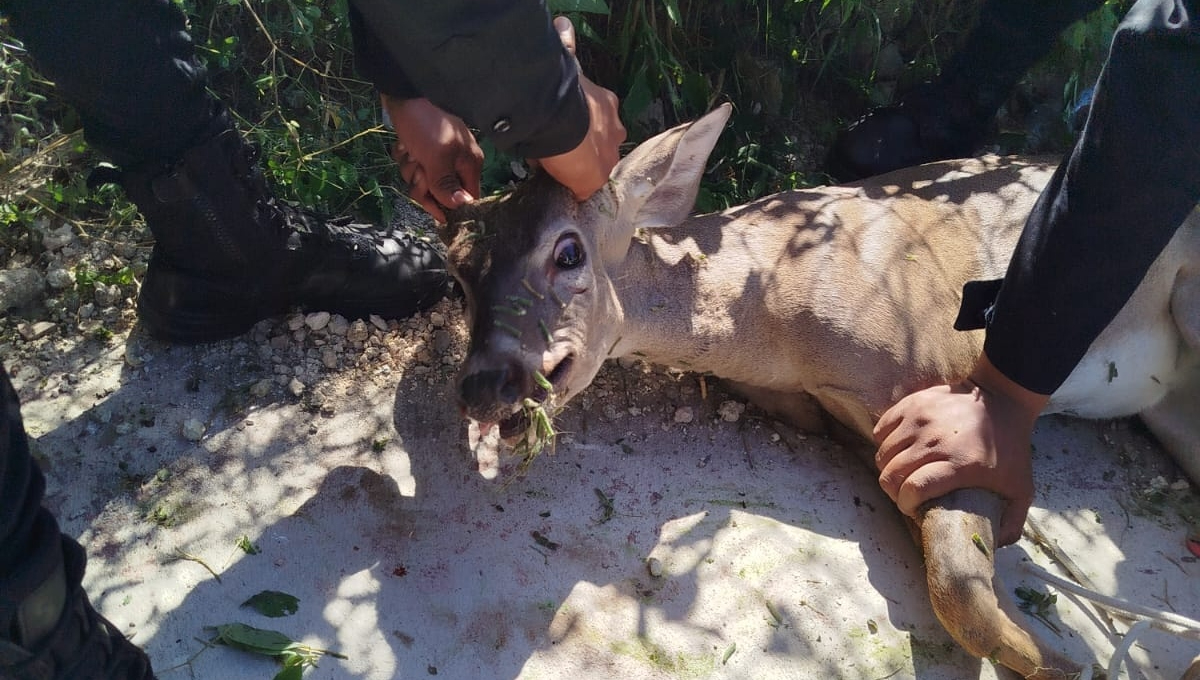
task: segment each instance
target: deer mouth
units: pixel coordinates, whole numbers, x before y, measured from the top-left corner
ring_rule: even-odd
[[[528,399],[539,404],[545,404],[548,408],[558,395],[566,395],[565,385],[574,361],[573,355],[569,354],[555,365],[544,377],[546,382],[551,386],[548,390],[541,380],[535,382],[533,390]],[[500,437],[507,441],[520,437],[525,433],[530,425],[529,411],[523,403],[514,406],[514,412],[509,416],[498,423]]]
[[[538,386],[536,391],[541,392],[540,396],[535,396],[535,400],[539,401],[543,401],[549,396],[565,396],[567,392],[566,385],[567,380],[574,362],[574,354],[566,354],[551,370],[546,376],[547,381],[552,385],[551,390],[552,394],[547,394],[543,386]]]
[[[528,414],[523,408],[498,423],[500,438],[506,441],[511,441],[523,435],[528,428],[530,421]]]

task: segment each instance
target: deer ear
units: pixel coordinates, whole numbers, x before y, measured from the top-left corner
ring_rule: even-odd
[[[679,223],[692,211],[707,161],[731,113],[731,105],[726,103],[696,121],[670,129],[642,143],[615,167],[610,180],[618,203],[617,218],[608,224],[616,233],[605,234],[605,257],[622,258],[636,229],[672,226]]]

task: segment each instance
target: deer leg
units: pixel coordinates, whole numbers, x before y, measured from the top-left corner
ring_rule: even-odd
[[[990,659],[1015,671],[1025,678],[1049,679],[1070,677],[1081,670],[1079,665],[1070,661],[1013,621],[1009,614],[1015,607],[995,576],[993,526],[999,523],[1004,500],[990,492],[977,489],[965,489],[946,495],[927,507],[919,521],[931,602],[936,616],[953,638],[967,651],[977,656]]]
[[[1170,392],[1158,403],[1140,414],[1141,419],[1172,458],[1179,464],[1194,483],[1200,484],[1200,367],[1194,367],[1189,378]]]
[[[1200,657],[1196,657],[1180,680],[1200,680]]]
[[[820,434],[827,433],[829,429],[829,419],[817,401],[806,392],[784,391],[732,381],[726,381],[729,387],[756,405],[770,415],[807,434]]]

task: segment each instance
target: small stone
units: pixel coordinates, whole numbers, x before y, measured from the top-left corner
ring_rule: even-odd
[[[327,349],[321,353],[321,360],[324,367],[328,369],[333,369],[337,368],[338,362],[338,355],[332,349]]]
[[[438,328],[443,328],[446,324],[446,320],[445,315],[439,312],[431,312],[429,318],[433,327]]]
[[[121,299],[121,292],[119,286],[115,285],[108,285],[101,282],[95,282],[94,298],[96,305],[102,308],[112,307]]]
[[[259,398],[265,397],[270,393],[274,386],[273,380],[268,379],[264,379],[258,381],[251,386],[249,390],[252,396]]]
[[[56,290],[64,290],[73,286],[75,282],[75,278],[70,271],[64,268],[59,267],[48,270],[46,276],[46,283],[52,288]]]
[[[346,334],[347,339],[353,342],[365,342],[369,336],[369,332],[366,323],[359,319],[351,324]]]
[[[46,321],[38,321],[30,323],[23,323],[18,326],[18,332],[24,340],[29,341],[36,340],[46,336],[56,328],[56,324]]]
[[[63,248],[75,240],[75,236],[70,225],[64,225],[58,229],[46,232],[42,238],[42,246],[48,251],[53,252]]]
[[[332,317],[329,312],[321,311],[311,313],[305,317],[304,324],[310,329],[315,331],[325,328],[330,322]]]
[[[289,331],[294,331],[298,330],[305,325],[306,321],[305,315],[297,313],[288,317],[286,324]]]
[[[43,291],[47,282],[40,276],[36,270],[28,268],[19,268],[0,271],[0,313],[16,307],[22,307],[34,302]]]
[[[125,344],[124,358],[127,365],[133,368],[137,368],[145,364],[147,359],[138,343],[130,341]]]
[[[347,319],[340,315],[333,315],[329,321],[328,329],[331,334],[339,336],[344,336],[346,335],[350,325]]]
[[[658,558],[651,557],[646,560],[647,571],[653,578],[658,578],[663,575],[664,571],[662,563]]]
[[[182,428],[182,435],[187,441],[197,442],[201,440],[205,432],[206,428],[203,422],[197,419],[191,418],[184,421]]]
[[[676,409],[673,419],[677,423],[684,424],[693,422],[694,418],[694,411],[692,407],[683,406]]]
[[[378,315],[371,314],[368,319],[371,324],[380,331],[386,332],[388,329],[388,322]]]
[[[278,335],[271,338],[269,343],[271,348],[275,350],[282,350],[286,349],[290,346],[291,342],[290,336],[285,334],[286,335]]]
[[[78,310],[78,316],[82,319],[89,319],[95,314],[95,306],[92,302],[81,304]]]
[[[718,414],[725,422],[737,422],[745,409],[745,405],[735,401],[729,400],[722,403],[718,409]]]
[[[288,390],[293,396],[298,397],[302,395],[306,389],[306,385],[297,378],[292,378],[287,385]]]
[[[449,332],[444,330],[437,330],[433,336],[433,347],[435,352],[439,354],[445,353],[450,347],[452,343],[452,339]]]
[[[114,253],[119,257],[128,260],[132,259],[138,255],[138,247],[135,243],[129,242],[120,242],[113,244]]]

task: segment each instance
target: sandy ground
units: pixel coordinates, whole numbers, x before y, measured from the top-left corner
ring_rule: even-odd
[[[710,380],[614,365],[557,419],[562,434],[554,454],[540,456],[522,477],[510,467],[494,481],[479,476],[449,391],[463,336],[457,306],[444,303],[435,314],[369,331],[329,368],[313,371],[322,336],[281,319],[237,340],[194,348],[161,346],[134,332],[111,340],[42,338],[5,360],[23,398],[26,424],[49,479],[47,502],[90,553],[85,585],[98,607],[149,653],[161,678],[271,679],[279,667],[270,660],[227,647],[205,647],[214,626],[236,622],[274,630],[347,658],[324,658],[305,678],[747,678],[1007,678],[1012,676],[962,652],[932,617],[920,557],[895,511],[853,451],[823,438],[799,436],[747,409],[730,422],[729,396]],[[1032,520],[1104,593],[1163,610],[1200,616],[1200,566],[1183,541],[1197,529],[1197,494],[1132,421],[1098,423],[1044,418],[1034,438],[1038,494]],[[1045,552],[1027,539],[997,555],[1006,583],[1058,595],[1029,626],[1074,658],[1108,664],[1115,642],[1093,607],[1026,574],[1022,565],[1033,563],[1061,573]],[[1150,630],[1133,645],[1131,678],[1178,678],[1200,649],[1200,642]],[[296,614],[270,619],[240,604],[264,589],[299,597]],[[300,353],[291,363],[270,358],[290,340]],[[692,422],[676,422],[680,407],[692,409]],[[242,537],[261,551],[251,555],[237,546]]]

